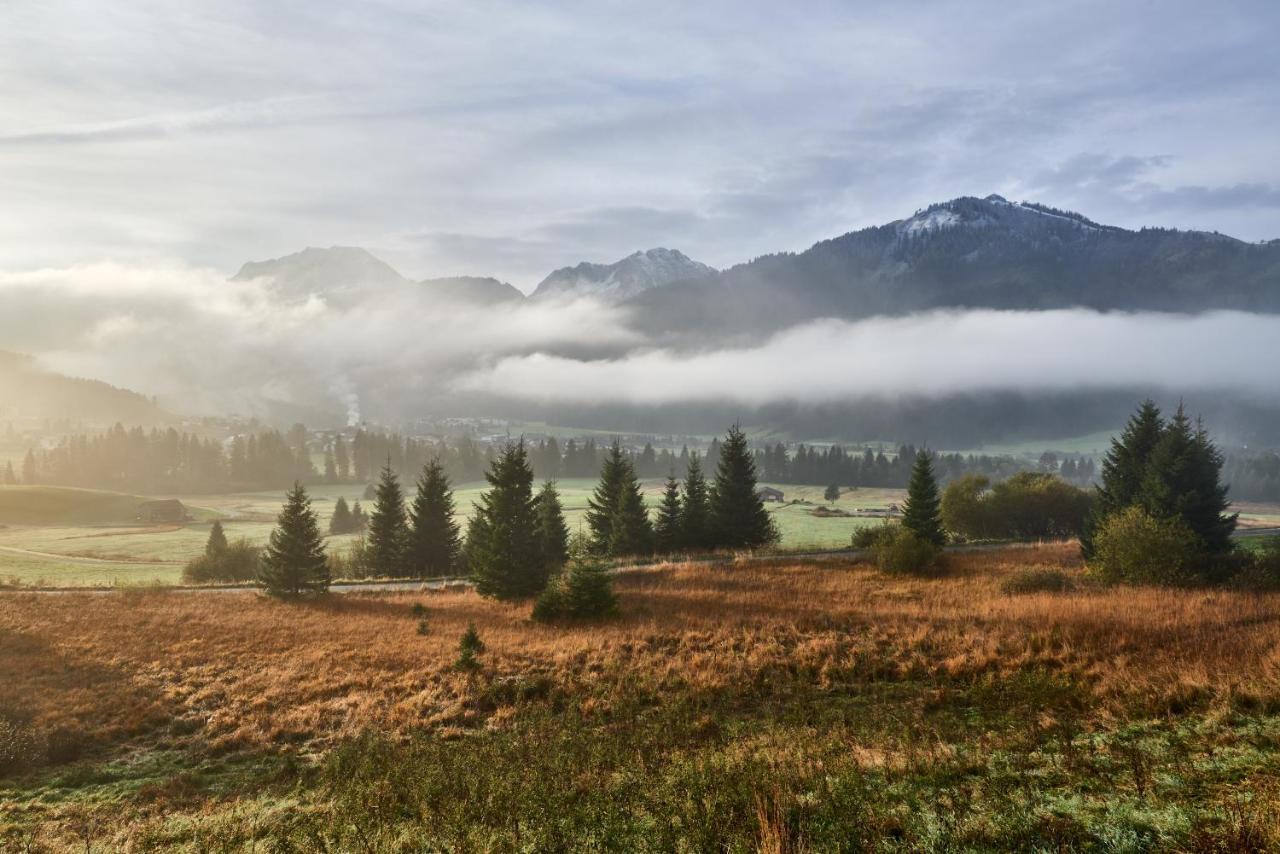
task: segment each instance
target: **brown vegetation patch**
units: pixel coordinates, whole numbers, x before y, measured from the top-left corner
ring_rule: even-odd
[[[468,590],[368,595],[343,593],[315,603],[285,604],[248,593],[6,594],[0,600],[0,709],[18,707],[39,730],[82,729],[104,742],[175,737],[216,750],[331,740],[372,726],[398,731],[500,726],[516,704],[555,697],[605,715],[621,695],[660,697],[673,690],[720,697],[765,696],[769,685],[785,679],[822,691],[854,691],[874,681],[927,678],[961,686],[1031,668],[1073,678],[1102,712],[1138,706],[1153,713],[1200,706],[1280,708],[1280,596],[1225,591],[1091,588],[1010,596],[1000,590],[1007,577],[1029,566],[1081,573],[1073,545],[949,555],[949,576],[930,580],[884,576],[863,563],[777,563],[715,567],[676,565],[622,574],[617,582],[622,618],[596,626],[544,627],[528,620],[528,607],[489,603]],[[453,670],[459,636],[473,620],[487,646],[483,679]],[[417,601],[426,605],[427,634],[418,633]]]

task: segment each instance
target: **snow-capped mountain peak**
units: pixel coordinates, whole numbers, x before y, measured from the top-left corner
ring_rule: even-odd
[[[556,270],[546,277],[533,292],[534,298],[577,296],[590,296],[616,302],[626,300],[648,290],[682,280],[701,278],[715,273],[715,269],[691,259],[676,249],[655,248],[644,251],[638,251],[612,264],[602,264],[586,262]]]

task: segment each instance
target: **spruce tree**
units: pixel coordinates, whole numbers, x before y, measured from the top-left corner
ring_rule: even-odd
[[[683,514],[679,483],[672,472],[668,477],[654,530],[655,538],[655,549],[660,553],[671,553],[684,547],[684,534],[682,526],[682,518]]]
[[[477,591],[483,596],[510,601],[534,596],[545,587],[550,570],[540,551],[535,500],[532,489],[533,475],[523,441],[508,444],[492,462],[485,476],[490,488],[480,496],[468,525],[467,556]]]
[[[634,466],[629,459],[623,458],[614,514],[610,523],[610,536],[607,553],[614,556],[647,555],[653,551],[653,529]]]
[[[398,577],[408,574],[407,556],[408,532],[404,499],[401,487],[388,459],[380,474],[380,479],[375,492],[375,504],[369,518],[366,542],[366,554],[369,567],[375,575]]]
[[[410,574],[421,577],[450,575],[458,567],[461,555],[461,543],[459,526],[454,518],[454,501],[448,478],[437,458],[426,464],[417,484],[417,492],[410,513],[411,521],[408,550],[408,563]]]
[[[38,478],[38,474],[36,460],[33,450],[28,449],[22,464],[22,482],[27,485],[36,485]]]
[[[729,429],[724,442],[720,445],[715,482],[710,493],[711,525],[714,546],[732,548],[756,548],[776,543],[779,538],[778,530],[757,492],[757,475],[754,457],[750,451],[746,435],[735,425]]]
[[[210,533],[205,546],[205,555],[211,558],[215,558],[220,556],[225,553],[228,547],[228,542],[222,525],[220,520],[215,520],[211,526]]]
[[[16,485],[18,481],[16,474],[11,461],[6,461],[3,477],[3,483],[6,485]]]
[[[339,479],[343,481],[347,480],[350,474],[350,455],[346,444],[342,436],[338,436],[335,440],[334,447],[335,462]]]
[[[319,530],[318,521],[304,487],[297,482],[289,493],[259,564],[258,579],[270,594],[282,597],[295,597],[300,595],[322,593],[327,590],[330,580],[324,546]]]
[[[563,566],[569,557],[569,531],[564,518],[562,506],[554,480],[547,480],[536,498],[537,532],[540,552],[548,567],[553,569]]]
[[[1086,560],[1093,556],[1093,535],[1104,520],[1113,514],[1140,501],[1151,457],[1165,430],[1165,424],[1155,403],[1149,399],[1141,404],[1119,437],[1113,438],[1110,448],[1102,463],[1101,482],[1096,489],[1091,513],[1081,536],[1081,549]]]
[[[324,478],[325,482],[331,484],[337,482],[337,470],[335,458],[332,450],[326,450],[324,460]]]
[[[908,485],[908,495],[903,507],[902,525],[922,540],[937,546],[944,545],[946,539],[940,513],[940,498],[930,456],[923,448],[917,453]]]
[[[697,550],[714,548],[711,533],[710,505],[707,485],[703,473],[700,457],[695,453],[689,457],[683,489],[683,503],[680,520],[683,544],[685,548]]]
[[[1193,427],[1180,405],[1151,453],[1141,485],[1140,505],[1153,517],[1166,520],[1180,519],[1199,540],[1202,547],[1210,554],[1221,554],[1232,550],[1232,536],[1238,516],[1225,514],[1229,504],[1226,487],[1219,482],[1223,459],[1201,426]]]
[[[608,553],[613,538],[612,531],[614,520],[617,515],[623,482],[626,474],[627,462],[618,439],[609,448],[600,470],[600,478],[591,498],[588,499],[588,509],[586,513],[586,520],[591,533],[593,549],[600,553]]]
[[[356,532],[362,532],[367,528],[369,520],[368,515],[362,508],[359,499],[353,503],[351,510],[352,530]]]
[[[356,529],[352,512],[344,497],[340,496],[335,503],[334,510],[329,523],[329,530],[332,535],[339,535],[349,533]]]

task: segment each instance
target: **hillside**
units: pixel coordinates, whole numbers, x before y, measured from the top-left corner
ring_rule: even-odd
[[[19,421],[29,419],[66,420],[104,425],[119,422],[135,424],[152,424],[168,421],[172,417],[146,396],[99,381],[68,377],[39,368],[34,360],[27,356],[0,351],[0,421]]]
[[[149,500],[145,497],[105,491],[51,486],[0,486],[0,525],[98,525],[131,524],[137,520],[140,505]]]
[[[936,308],[1040,309],[1086,307],[1102,310],[1138,310],[1195,312],[1218,309],[1280,312],[1280,242],[1252,244],[1216,233],[1149,228],[1136,231],[1098,224],[1084,216],[1031,203],[1014,203],[994,195],[983,198],[963,197],[931,206],[911,217],[822,241],[804,252],[767,255],[706,278],[640,294],[632,301],[640,327],[653,332],[718,330],[725,333],[770,330],[815,317],[859,317],[902,314]]]

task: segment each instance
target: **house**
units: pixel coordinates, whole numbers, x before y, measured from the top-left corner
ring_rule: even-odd
[[[137,520],[148,523],[181,523],[187,520],[188,515],[185,507],[180,500],[172,499],[143,501],[138,510]]]
[[[784,493],[780,490],[766,486],[762,486],[757,489],[757,495],[762,501],[771,502],[778,502],[780,503],[784,501]]]

